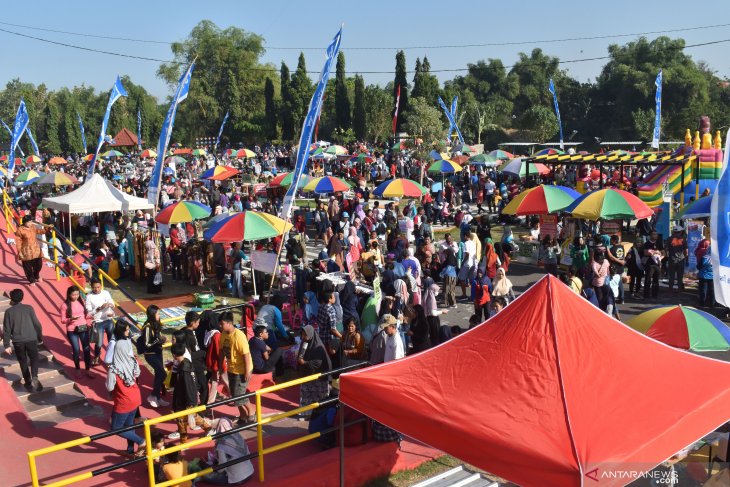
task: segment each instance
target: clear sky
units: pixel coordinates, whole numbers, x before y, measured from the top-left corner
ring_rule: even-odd
[[[688,45],[730,39],[730,1],[701,2],[640,0],[586,1],[502,1],[482,0],[440,1],[328,0],[324,1],[160,0],[109,2],[82,0],[33,0],[22,2],[3,2],[0,29],[85,47],[165,60],[172,59],[167,42],[182,40],[199,21],[207,18],[221,27],[236,26],[263,36],[268,48],[262,60],[277,65],[284,60],[293,72],[300,49],[314,47],[304,51],[309,71],[320,71],[325,48],[340,25],[344,23],[342,47],[346,55],[348,73],[362,72],[367,83],[384,84],[393,79],[395,48],[419,47],[405,50],[409,70],[413,69],[416,57],[428,56],[433,71],[459,69],[480,59],[499,58],[509,67],[522,51],[528,53],[536,46],[564,61],[605,56],[609,43],[625,44],[637,35],[588,40],[545,42],[568,38],[605,36],[685,29],[665,35],[684,38]],[[2,50],[1,85],[16,77],[36,84],[45,83],[52,89],[83,84],[105,91],[110,88],[117,74],[127,75],[160,99],[170,94],[167,86],[155,75],[159,63],[107,55],[49,44],[0,31]],[[722,77],[730,76],[730,42],[686,49],[695,60],[705,60]],[[562,68],[581,81],[594,80],[606,60],[562,64]],[[163,42],[157,43],[111,40],[38,30],[47,29]],[[432,47],[499,43],[521,44],[449,48]],[[442,82],[461,72],[436,73]],[[662,34],[646,34],[650,40]],[[374,71],[388,74],[367,74]]]

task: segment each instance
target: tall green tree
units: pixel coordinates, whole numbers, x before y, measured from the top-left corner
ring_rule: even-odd
[[[395,107],[398,95],[398,90],[400,86],[400,99],[398,112],[399,114],[396,127],[396,132],[401,132],[405,115],[409,109],[409,98],[408,91],[409,87],[407,79],[406,59],[403,51],[401,50],[396,55],[396,62],[395,75],[393,89],[392,107]]]
[[[367,138],[367,120],[365,104],[365,86],[363,77],[357,74],[355,77],[354,99],[353,118],[353,130],[358,140],[363,141]]]
[[[336,66],[335,89],[336,123],[338,128],[345,130],[351,127],[351,104],[346,80],[345,59],[344,53],[341,50],[338,54]]]
[[[436,106],[440,89],[438,80],[435,75],[430,73],[430,64],[426,56],[423,61],[420,65],[420,70],[418,61],[417,59],[416,70],[417,72],[414,78],[414,85],[410,96],[414,98],[419,97],[424,99],[428,102],[432,103]]]
[[[444,138],[445,134],[445,130],[441,115],[441,111],[423,98],[412,98],[410,108],[406,115],[404,123],[408,130],[409,134],[423,139],[424,144],[429,145]]]
[[[385,141],[392,135],[392,86],[384,88],[374,85],[368,85],[365,89],[366,127],[366,138],[377,143]]]
[[[273,140],[278,138],[277,123],[277,110],[275,96],[275,89],[273,80],[267,77],[264,90],[265,102],[265,135],[268,140]]]
[[[282,61],[280,70],[281,100],[279,116],[281,121],[282,129],[282,139],[286,141],[292,141],[294,138],[294,119],[292,111],[292,97],[290,71],[287,65]]]
[[[46,108],[45,118],[46,120],[46,138],[42,150],[47,153],[52,154],[59,154],[62,152],[61,143],[59,139],[60,125],[60,115],[56,97],[54,96],[49,98]]]
[[[295,139],[298,138],[300,130],[307,112],[314,88],[312,82],[307,73],[305,57],[300,53],[297,67],[291,80],[291,88],[292,106],[291,110],[293,118],[295,132],[294,133]]]

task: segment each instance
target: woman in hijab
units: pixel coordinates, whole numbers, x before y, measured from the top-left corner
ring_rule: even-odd
[[[422,279],[421,265],[419,261],[415,256],[415,250],[412,248],[408,248],[408,257],[402,261],[402,264],[408,274],[409,272],[415,282],[415,286],[412,286],[412,304],[421,304]]]
[[[437,296],[440,290],[439,286],[431,278],[427,278],[424,282],[423,305],[424,310],[428,324],[430,337],[436,337],[440,336],[440,320],[439,315],[448,313],[448,310],[438,310]]]
[[[307,325],[302,328],[301,335],[301,343],[297,358],[298,369],[302,377],[330,371],[332,367],[330,359],[327,351],[319,336],[311,325]],[[324,376],[316,380],[304,383],[300,387],[300,406],[305,406],[317,402],[323,401],[329,394],[329,376]],[[302,415],[308,417],[312,412],[307,412]]]
[[[319,303],[315,292],[310,290],[305,293],[304,322],[306,324],[311,324],[316,323],[316,320],[319,307]]]
[[[148,238],[145,242],[145,266],[147,281],[147,294],[159,294],[162,289],[161,283],[155,284],[155,279],[161,267],[160,251],[153,238],[151,232]]]
[[[140,373],[139,365],[135,356],[130,338],[129,324],[123,320],[118,320],[114,328],[115,346],[114,355],[108,370],[106,385],[108,391],[112,393],[113,405],[110,429],[114,430],[130,426],[134,423],[141,401],[141,394],[136,381]],[[133,430],[118,434],[127,440],[126,455],[141,456],[145,454],[145,441]],[[138,445],[137,453],[134,450],[134,444]]]
[[[485,251],[480,267],[484,270],[485,274],[491,279],[495,279],[497,272],[497,267],[500,263],[499,259],[497,255],[491,242],[487,242],[484,247]]]
[[[439,342],[438,335],[431,337],[429,325],[423,306],[419,305],[405,307],[404,313],[404,320],[409,324],[409,336],[413,345],[410,353],[417,353],[428,349]]]
[[[235,463],[223,469],[214,472],[203,477],[203,483],[217,485],[240,485],[250,478],[254,474],[254,469],[250,460],[246,460],[241,462]],[[241,432],[237,432],[220,437],[215,442],[214,454],[216,464],[219,465],[249,455],[249,450]],[[212,421],[209,434],[215,435],[227,432],[234,428],[230,418],[220,418]]]
[[[506,277],[506,271],[501,267],[497,269],[495,280],[493,282],[492,297],[503,297],[509,303],[515,299],[512,282]]]
[[[358,299],[356,293],[356,287],[353,281],[347,281],[339,296],[341,306],[343,311],[342,320],[343,323],[348,323],[350,319],[354,319],[356,324],[359,325],[360,321],[359,315],[357,310],[358,304]]]
[[[357,233],[357,229],[352,225],[349,229],[349,235],[347,239],[349,246],[349,254],[353,263],[355,263],[359,261],[363,249],[362,245],[361,240]]]

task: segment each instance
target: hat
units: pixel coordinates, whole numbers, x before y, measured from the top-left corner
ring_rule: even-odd
[[[343,211],[342,213],[342,217],[347,218],[349,217],[349,213],[347,211]]]
[[[390,314],[386,314],[381,317],[381,319],[379,325],[379,326],[382,330],[388,326],[395,326],[397,325],[397,321],[395,317]]]
[[[683,232],[684,230],[684,228],[683,227],[679,225],[675,225],[672,230],[674,234],[674,232]]]

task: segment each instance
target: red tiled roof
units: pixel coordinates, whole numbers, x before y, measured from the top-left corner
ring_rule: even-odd
[[[126,128],[124,128],[113,138],[115,143],[108,145],[111,147],[129,147],[138,145],[138,138],[133,132]]]

